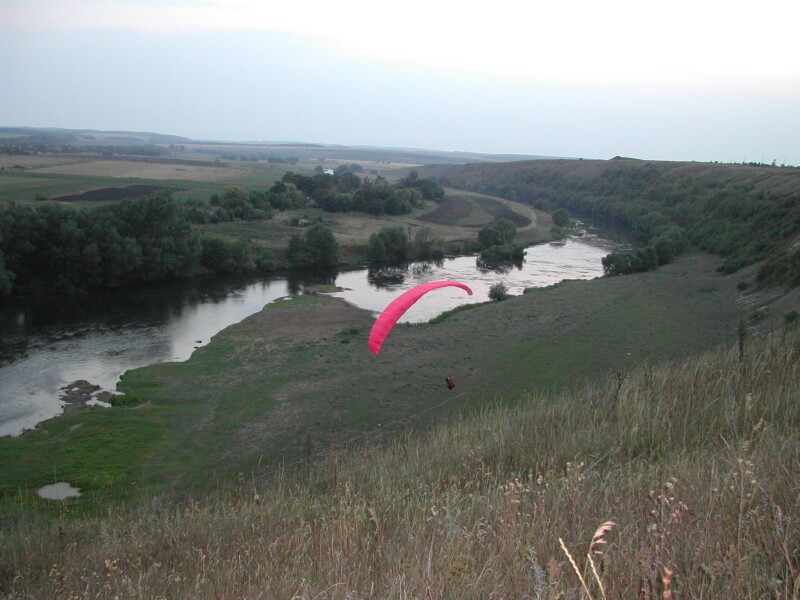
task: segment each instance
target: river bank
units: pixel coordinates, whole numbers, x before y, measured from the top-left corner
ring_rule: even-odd
[[[392,278],[385,277],[385,271],[359,270],[294,273],[288,278],[211,280],[147,287],[82,297],[57,298],[10,310],[0,308],[1,340],[15,338],[20,346],[7,354],[9,362],[0,366],[0,435],[16,435],[61,412],[63,388],[80,379],[101,387],[104,393],[114,393],[122,372],[159,362],[183,361],[225,327],[239,321],[278,299],[320,288],[344,288],[333,294],[367,310],[380,311],[398,294],[416,284],[435,279],[458,279],[473,287],[475,296],[437,294],[435,298],[423,299],[408,316],[421,323],[460,304],[487,298],[491,285],[502,280],[512,294],[521,294],[525,288],[552,284],[564,278],[585,279],[602,275],[600,259],[615,247],[613,242],[589,235],[549,245],[529,246],[525,263],[487,270],[477,263],[475,256],[453,257],[437,263],[420,263],[392,270]]]

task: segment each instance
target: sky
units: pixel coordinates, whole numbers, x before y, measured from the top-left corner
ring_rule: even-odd
[[[618,155],[661,160],[800,163],[800,57],[796,45],[800,0],[739,1],[673,0],[658,3],[641,0],[500,0],[473,2],[442,0],[295,2],[264,0],[0,0],[0,125],[159,132],[206,140],[286,141],[606,159]]]

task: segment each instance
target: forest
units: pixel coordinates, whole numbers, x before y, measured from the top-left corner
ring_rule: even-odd
[[[604,259],[604,270],[610,275],[650,270],[670,261],[690,244],[724,258],[720,271],[730,273],[764,260],[756,277],[760,285],[779,284],[791,287],[800,284],[800,248],[792,248],[790,242],[800,227],[800,194],[757,191],[752,182],[730,185],[698,178],[667,176],[657,168],[644,165],[615,164],[612,160],[599,178],[568,177],[554,168],[498,170],[490,176],[474,177],[468,182],[451,175],[442,175],[436,178],[440,185],[466,188],[515,200],[549,211],[562,208],[590,222],[623,232],[631,238],[634,248],[630,251],[612,253]]]

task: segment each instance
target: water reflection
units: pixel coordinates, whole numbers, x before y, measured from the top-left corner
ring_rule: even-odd
[[[107,390],[114,390],[119,377],[126,370],[158,362],[187,360],[196,347],[206,344],[220,330],[262,309],[264,305],[288,294],[286,281],[257,281],[233,280],[205,281],[88,295],[80,298],[60,298],[49,302],[38,299],[25,306],[0,306],[0,318],[3,355],[0,364],[0,435],[16,434],[61,411],[59,389],[76,380],[85,379]]]
[[[425,282],[443,279],[457,280],[467,284],[473,291],[473,296],[466,296],[458,290],[441,289],[420,299],[401,317],[400,322],[424,322],[445,311],[466,303],[487,302],[490,288],[497,283],[504,283],[511,295],[519,295],[528,287],[541,287],[554,284],[564,279],[589,279],[602,275],[601,259],[616,247],[614,243],[591,234],[578,239],[569,239],[558,245],[545,244],[529,247],[523,261],[493,265],[481,265],[477,256],[463,256],[444,260],[438,263],[413,263],[408,266],[388,270],[389,276],[381,276],[380,271],[361,270],[340,273],[335,284],[344,290],[333,295],[376,313],[381,311],[401,292]],[[369,285],[364,285],[365,278]]]
[[[329,270],[309,271],[290,273],[286,278],[288,294],[295,295],[300,294],[308,288],[316,286],[334,286],[338,275],[338,271],[334,269]]]
[[[510,272],[514,269],[521,270],[523,269],[524,261],[523,259],[495,261],[482,261],[479,256],[476,260],[476,265],[480,272],[484,274],[496,273],[501,274],[506,274]]]

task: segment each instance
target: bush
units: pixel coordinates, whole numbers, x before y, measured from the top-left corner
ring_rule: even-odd
[[[562,208],[555,211],[552,215],[552,219],[554,224],[559,227],[565,227],[569,226],[570,222],[570,215],[568,209]]]
[[[510,294],[508,292],[508,288],[501,281],[491,286],[489,293],[490,300],[495,301],[501,301],[506,299],[510,297]]]
[[[399,227],[383,228],[379,233],[371,234],[367,252],[368,260],[373,263],[402,263],[408,260],[410,249],[409,241],[405,231]]]
[[[324,268],[335,267],[338,263],[338,244],[331,230],[320,224],[311,226],[303,236],[296,234],[290,239],[287,251],[287,257],[293,268],[301,269]]]
[[[512,245],[493,246],[484,250],[480,253],[480,259],[482,263],[514,262],[519,263],[523,260],[525,247],[520,244],[510,244]]]

